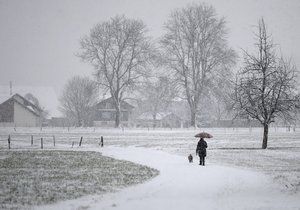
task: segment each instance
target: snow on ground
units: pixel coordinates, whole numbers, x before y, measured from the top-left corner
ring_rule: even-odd
[[[258,128],[249,129],[245,128],[203,128],[198,130],[190,129],[157,130],[145,129],[125,129],[73,128],[69,130],[60,128],[43,128],[42,131],[36,128],[0,128],[0,150],[7,150],[7,136],[11,133],[12,141],[12,148],[16,150],[33,149],[40,149],[40,138],[44,137],[44,149],[80,149],[102,151],[104,154],[148,165],[161,170],[161,175],[150,182],[123,190],[116,194],[107,194],[102,199],[98,196],[89,196],[57,204],[53,208],[60,207],[64,209],[68,208],[72,209],[81,208],[108,209],[112,208],[123,209],[165,209],[169,208],[180,209],[202,209],[201,205],[210,209],[241,209],[240,204],[245,209],[300,209],[299,197],[300,191],[300,132],[298,127],[295,131],[288,131],[284,128],[271,128],[269,138],[269,148],[261,151],[262,129]],[[203,130],[212,134],[214,138],[208,140],[208,146],[207,167],[202,168],[197,165],[187,163],[187,157],[190,153],[194,155],[197,141],[193,136],[198,132]],[[104,136],[104,149],[99,147],[100,136]],[[78,148],[78,143],[81,136],[83,136],[83,146]],[[34,146],[30,145],[30,135],[34,135]],[[53,146],[53,134],[56,139],[56,147]],[[76,144],[71,148],[72,142]]]
[[[140,183],[157,175],[159,171],[127,161],[113,159],[102,155],[98,152],[70,151],[44,150],[5,151],[0,150],[0,209],[28,209],[33,205],[38,205],[57,202],[62,200],[73,199],[86,195],[93,194],[102,194]]]
[[[81,136],[83,136],[83,146],[88,146],[99,147],[100,136],[104,136],[104,142],[105,146],[112,145],[124,147],[129,146],[135,146],[160,150],[173,154],[181,155],[185,157],[190,153],[195,156],[195,150],[197,141],[193,136],[198,132],[204,130],[212,134],[214,138],[208,140],[208,150],[207,163],[253,170],[265,173],[273,178],[275,182],[279,183],[283,191],[288,191],[292,193],[300,192],[300,131],[298,127],[295,132],[286,130],[286,128],[274,128],[270,128],[269,144],[269,148],[261,151],[262,133],[262,128],[252,128],[251,130],[247,128],[203,128],[198,130],[192,129],[167,129],[163,130],[159,129],[155,130],[147,129],[124,129],[82,128],[70,128],[70,130],[59,128],[45,128],[41,131],[37,128],[15,128],[0,128],[0,149],[7,149],[7,136],[11,133],[12,143],[12,148],[17,149],[38,149],[40,146],[40,137],[44,137],[44,149],[51,148],[67,147],[71,148],[72,142],[77,146]],[[34,135],[34,146],[30,144],[30,135]],[[53,147],[53,134],[56,138],[56,147]]]
[[[98,196],[87,196],[76,200],[61,202],[48,206],[43,206],[36,209],[120,209],[124,210],[141,209],[145,210],[150,209],[160,210],[173,209],[173,210],[190,209],[299,209],[300,205],[299,194],[290,194],[281,192],[279,185],[273,182],[271,178],[261,173],[240,169],[210,164],[204,167],[197,164],[197,162],[190,164],[185,157],[169,154],[165,152],[147,148],[109,146],[105,148],[86,147],[84,150],[100,151],[105,155],[146,165],[160,170],[160,175],[146,183],[127,188],[116,193],[111,194],[107,194],[102,197]]]

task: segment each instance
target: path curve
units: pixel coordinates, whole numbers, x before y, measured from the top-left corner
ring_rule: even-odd
[[[265,175],[257,172],[227,167],[213,165],[199,166],[196,162],[189,164],[186,158],[151,149],[132,147],[121,148],[113,146],[99,149],[88,149],[86,150],[100,151],[103,155],[126,160],[156,168],[160,171],[160,175],[144,183],[121,190],[115,193],[106,194],[103,196],[86,196],[79,199],[61,202],[48,206],[43,206],[43,209],[91,209],[106,210],[110,209],[117,210],[169,210],[225,209],[300,209],[300,201],[297,195],[286,194],[281,192],[279,185],[273,183],[272,179]]]

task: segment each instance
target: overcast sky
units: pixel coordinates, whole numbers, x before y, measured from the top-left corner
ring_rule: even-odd
[[[151,35],[157,38],[163,33],[163,25],[172,9],[185,6],[189,3],[199,1],[176,0],[62,0],[0,0],[0,85],[7,85],[11,79],[15,85],[34,85],[53,86],[58,92],[72,75],[92,75],[92,66],[81,62],[75,54],[79,49],[79,39],[88,32],[96,23],[107,20],[111,17],[120,14],[124,14],[128,17],[141,18],[148,27]],[[292,57],[296,65],[300,69],[300,0],[207,0],[206,2],[214,6],[219,16],[224,16],[227,21],[227,25],[230,31],[228,37],[230,45],[240,53],[240,48],[251,50],[254,27],[260,17],[264,17],[270,31],[274,37],[274,41],[281,46],[281,51],[287,56]]]

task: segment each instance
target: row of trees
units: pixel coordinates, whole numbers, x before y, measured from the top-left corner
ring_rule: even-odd
[[[123,16],[117,16],[99,24],[92,28],[90,33],[81,39],[79,56],[82,60],[91,64],[94,68],[94,76],[96,83],[89,81],[92,87],[86,87],[89,91],[83,93],[82,98],[75,98],[74,104],[83,107],[91,105],[89,97],[97,98],[92,90],[97,90],[96,86],[105,92],[109,92],[113,99],[116,112],[115,127],[120,126],[120,102],[129,96],[135,95],[137,100],[143,100],[145,109],[151,112],[154,120],[158,111],[166,108],[175,97],[187,101],[190,113],[190,126],[197,126],[196,117],[199,113],[204,100],[213,100],[218,104],[218,108],[225,107],[234,112],[240,117],[257,120],[264,126],[263,148],[267,147],[268,126],[279,117],[291,120],[295,111],[298,107],[299,101],[296,82],[296,69],[291,63],[278,54],[262,18],[259,22],[258,31],[255,37],[256,41],[255,46],[257,52],[251,53],[244,51],[244,62],[236,75],[234,71],[238,57],[236,52],[228,46],[226,20],[218,17],[214,8],[205,4],[194,4],[174,11],[170,15],[164,26],[164,33],[158,42],[154,42],[147,33],[147,28],[141,20],[130,19]],[[62,105],[66,115],[77,116],[78,124],[84,119],[78,115],[85,115],[85,111],[75,108],[71,108],[68,102],[72,96],[68,91],[77,89],[68,83],[62,97]],[[80,90],[74,95],[80,97]]]

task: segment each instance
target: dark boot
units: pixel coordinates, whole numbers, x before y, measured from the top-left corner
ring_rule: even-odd
[[[204,161],[203,163],[203,158],[204,157],[200,156],[200,164],[198,165],[203,165]]]

